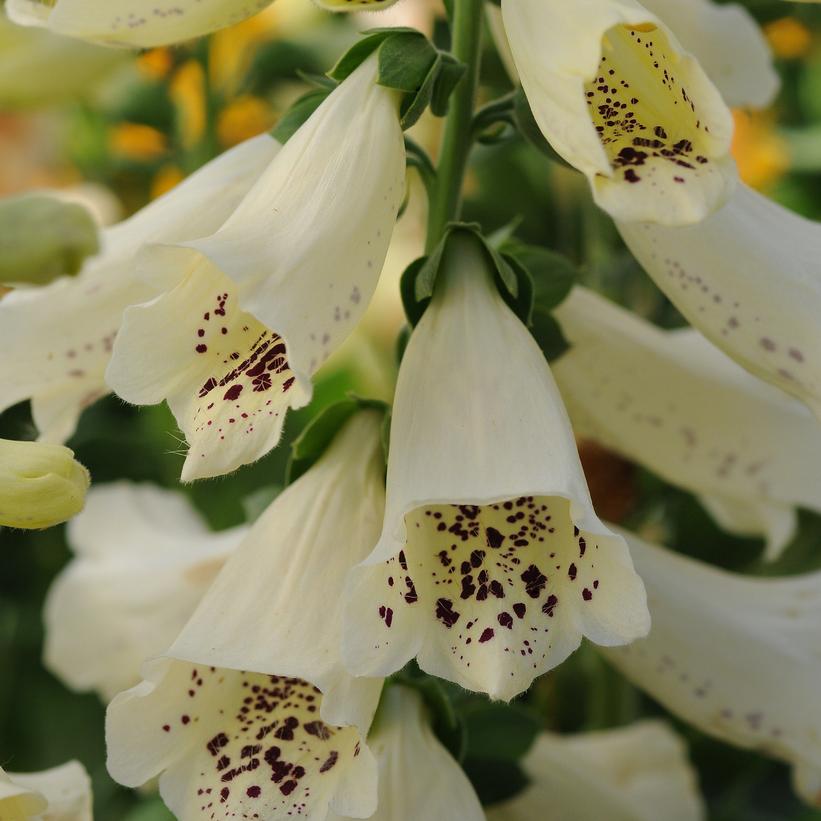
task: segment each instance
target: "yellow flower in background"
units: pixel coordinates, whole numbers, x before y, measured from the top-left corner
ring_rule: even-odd
[[[159,80],[167,76],[174,64],[174,60],[170,49],[166,48],[156,48],[140,54],[136,61],[137,70],[146,77],[153,80]]]
[[[206,75],[201,64],[193,59],[184,63],[173,76],[170,83],[169,93],[177,109],[177,128],[181,142],[185,148],[191,148],[199,142],[205,131],[207,120],[207,98]]]
[[[790,160],[788,147],[776,130],[772,117],[768,114],[734,110],[735,129],[732,150],[742,179],[747,185],[760,190],[766,189],[781,178],[789,170]]]
[[[778,58],[785,59],[796,59],[806,55],[812,44],[812,34],[803,23],[792,17],[786,17],[773,21],[764,27],[764,32],[771,47]]]
[[[186,176],[178,166],[171,164],[161,166],[152,181],[150,195],[152,200],[157,199],[178,185]]]
[[[167,149],[166,136],[160,131],[148,125],[126,122],[113,125],[109,133],[109,146],[112,153],[126,159],[148,162],[156,159],[166,153]]]
[[[274,124],[275,116],[270,106],[262,99],[248,95],[244,95],[236,99],[220,112],[217,123],[217,134],[220,145],[225,148],[236,145],[262,132],[269,130]]]

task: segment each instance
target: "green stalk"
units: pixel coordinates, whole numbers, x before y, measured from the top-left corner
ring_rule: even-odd
[[[430,198],[427,237],[427,251],[432,250],[440,241],[448,223],[459,218],[461,208],[464,177],[473,140],[472,127],[476,92],[478,84],[481,59],[481,40],[484,6],[484,0],[454,0],[452,54],[467,67],[467,71],[452,95],[439,156],[436,184]]]

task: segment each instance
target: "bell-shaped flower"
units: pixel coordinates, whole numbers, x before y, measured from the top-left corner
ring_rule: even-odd
[[[364,742],[382,689],[381,679],[354,679],[343,669],[339,651],[342,630],[340,584],[348,569],[364,556],[377,537],[384,501],[381,414],[371,409],[354,415],[337,435],[321,459],[273,502],[226,564],[186,627],[165,655],[144,665],[144,682],[114,698],[107,715],[108,768],[116,781],[134,787],[160,774],[160,793],[180,821],[212,817],[286,818],[294,816],[323,821],[329,811],[356,818],[369,817],[376,809],[376,763]]]
[[[381,538],[370,556],[349,577],[343,647],[348,668],[360,675],[389,675],[415,656],[425,671],[497,698],[510,699],[575,650],[584,636],[601,645],[624,644],[646,633],[649,623],[642,583],[634,571],[624,542],[601,524],[594,512],[565,410],[541,350],[497,291],[483,245],[471,234],[458,230],[447,241],[434,298],[411,337],[400,370],[391,429],[386,511]]]
[[[726,201],[736,182],[736,170],[730,152],[733,124],[730,111],[696,59],[685,51],[666,23],[635,0],[503,0],[502,9],[505,29],[520,78],[538,126],[556,151],[588,177],[596,202],[612,215],[626,221],[645,220],[673,226],[698,222]]]
[[[6,0],[6,12],[13,21],[21,25],[45,27],[55,33],[109,45],[145,48],[176,43],[233,25],[255,14],[268,6],[273,0],[166,0],[149,7],[141,0]]]
[[[376,759],[379,773],[377,811],[370,817],[371,821],[401,821],[415,819],[430,821],[485,821],[485,816],[478,798],[465,773],[433,733],[425,705],[418,692],[402,685],[389,686],[383,695],[368,741],[368,746]],[[327,821],[345,821],[342,817],[331,814]]]
[[[5,821],[92,821],[92,808],[91,785],[88,774],[79,762],[73,761],[51,769],[34,773],[6,773],[0,767],[0,820]]]
[[[365,311],[378,281],[404,189],[404,143],[398,116],[398,93],[376,84],[378,66],[375,54],[344,80],[288,142],[220,230],[199,240],[146,249],[145,274],[164,291],[155,301],[127,310],[106,378],[117,394],[135,404],[155,404],[166,398],[190,446],[182,473],[184,481],[220,475],[261,457],[277,444],[288,407],[299,408],[311,401],[311,375],[349,334]]]
[[[340,12],[377,11],[388,8],[398,1],[396,0],[314,0],[315,4],[321,8],[329,11]]]
[[[797,508],[802,507],[821,513],[821,428],[806,406],[747,373],[693,329],[664,331],[586,289],[577,287],[555,313],[572,348],[554,364],[554,371],[577,435],[594,441],[654,471],[668,481],[697,495],[722,526],[741,535],[765,535],[768,558],[775,558],[797,532]]]
[[[82,510],[90,483],[90,477],[86,468],[74,459],[74,453],[66,447],[39,442],[0,440],[0,526],[33,529],[47,528],[67,520]]]
[[[614,821],[701,821],[707,817],[698,787],[696,773],[688,760],[685,743],[665,722],[648,720],[623,728],[564,737],[549,733],[541,734],[523,761],[523,768],[531,783],[523,792],[511,800],[492,806],[488,812],[488,821],[591,821],[596,818]]]
[[[44,665],[76,691],[96,690],[105,701],[139,681],[142,662],[164,651],[180,632],[226,560],[247,530],[244,526],[213,534],[181,494],[151,486],[121,482],[93,487],[89,494],[85,510],[68,526],[68,542],[76,557],[61,571],[48,593],[44,609],[45,636]]]
[[[821,572],[787,578],[751,578],[730,573],[641,541],[638,537],[625,533],[634,562],[646,584],[653,626],[648,637],[629,648],[604,651],[608,659],[629,679],[676,715],[709,734],[743,748],[753,749],[792,764],[796,788],[806,801],[821,806],[821,716],[818,709],[818,683],[821,676],[821,656],[818,639],[821,616]]]
[[[821,226],[793,213],[741,184],[728,205],[699,225],[672,229],[648,223],[639,224],[617,223],[623,238],[641,265],[693,326],[748,370],[806,402],[821,420],[821,324],[817,321],[821,303]]]
[[[82,410],[109,391],[103,378],[125,307],[151,298],[156,291],[138,278],[133,260],[142,243],[160,239],[185,239],[214,230],[223,222],[279,149],[279,144],[268,135],[258,136],[226,152],[131,218],[101,233],[102,254],[89,260],[77,277],[60,279],[44,287],[16,289],[0,301],[0,411],[26,399],[31,399],[33,419],[44,440],[62,442],[73,433]]]

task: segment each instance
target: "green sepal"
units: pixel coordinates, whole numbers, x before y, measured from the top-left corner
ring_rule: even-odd
[[[280,119],[276,126],[269,132],[280,144],[284,145],[303,124],[308,120],[327,97],[331,90],[319,89],[308,92],[298,99],[286,112]]]
[[[500,249],[505,256],[514,258],[529,271],[534,287],[534,311],[551,312],[566,299],[579,277],[578,269],[567,257],[555,251],[539,246],[529,245],[511,237],[502,242]]]
[[[357,411],[367,409],[378,410],[388,417],[390,413],[390,407],[382,400],[368,399],[349,394],[346,398],[328,406],[318,413],[307,425],[291,445],[291,451],[286,469],[286,486],[296,481],[320,459],[339,431]],[[383,419],[382,439],[383,449],[386,449],[385,423]],[[387,460],[387,450],[384,456]]]
[[[403,273],[400,283],[400,290],[407,318],[413,327],[417,324],[427,307],[434,292],[445,248],[450,237],[456,231],[467,232],[479,241],[492,268],[497,286],[506,302],[525,323],[529,322],[533,301],[533,287],[526,269],[515,259],[502,254],[482,235],[480,225],[465,223],[451,223],[447,227],[441,241],[428,256],[415,260]]]
[[[84,260],[98,252],[99,244],[97,226],[90,212],[83,206],[43,194],[21,194],[0,201],[0,283],[17,284],[45,285],[62,276],[74,276],[81,270]]]
[[[363,38],[348,51],[328,73],[329,77],[339,82],[343,81],[366,59],[376,52],[378,60],[378,84],[402,92],[403,98],[400,109],[400,121],[403,129],[408,129],[419,119],[430,103],[435,111],[446,111],[448,98],[466,69],[451,56],[437,50],[424,34],[412,28],[398,27],[385,29],[373,29],[364,33]]]
[[[551,313],[535,312],[529,328],[534,338],[549,362],[555,361],[571,347],[565,337],[558,322]]]

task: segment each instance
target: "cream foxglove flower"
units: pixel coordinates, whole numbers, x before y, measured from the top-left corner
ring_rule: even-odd
[[[667,25],[635,0],[578,0],[569,4],[563,0],[502,0],[504,25],[518,72],[538,125],[557,153],[588,177],[596,202],[613,216],[626,221],[645,220],[672,225],[697,223],[727,200],[736,182],[736,169],[730,154],[733,121],[727,106],[695,58],[685,51]]]
[[[184,481],[220,475],[260,458],[278,443],[287,408],[307,405],[312,393],[311,376],[360,320],[375,289],[404,190],[404,143],[398,116],[398,92],[376,85],[378,66],[374,55],[353,72],[296,132],[220,230],[199,240],[147,249],[145,275],[165,292],[152,302],[127,310],[106,379],[120,397],[137,404],[155,404],[166,398],[190,446],[182,474]]]
[[[682,44],[699,62],[710,79],[716,85],[728,106],[762,108],[771,103],[780,86],[780,80],[773,66],[771,51],[761,30],[752,15],[743,7],[735,4],[720,5],[710,0],[690,0],[684,3],[673,0],[643,0],[642,5],[662,19],[678,37]],[[520,80],[504,28],[501,9],[491,4],[487,4],[487,14],[492,35],[508,73],[516,85]]]
[[[67,520],[82,510],[90,483],[90,477],[86,468],[74,459],[74,453],[66,447],[39,442],[0,440],[0,526],[33,529],[47,528]]]
[[[442,821],[485,821],[485,815],[473,787],[462,769],[434,735],[426,708],[418,692],[399,684],[386,689],[367,743],[376,759],[379,772],[377,812],[370,817],[371,821],[403,821],[407,820]],[[342,817],[331,814],[327,821],[345,821]]]
[[[624,541],[604,527],[594,513],[566,413],[541,350],[498,293],[480,240],[459,230],[448,241],[434,298],[411,337],[400,371],[392,422],[386,510],[382,535],[371,556],[352,572],[346,591],[348,600],[343,645],[348,668],[360,675],[389,675],[415,656],[425,671],[497,698],[510,699],[575,650],[583,637],[607,645],[627,643],[646,633],[649,624],[642,584],[632,567]]]
[[[69,524],[67,539],[76,556],[58,576],[47,595],[44,611],[45,634],[44,665],[75,691],[97,690],[105,701],[139,681],[142,662],[166,649],[175,639],[226,560],[247,530],[244,526],[213,534],[181,494],[151,486],[122,482],[92,487],[85,510]]]
[[[668,481],[697,495],[722,526],[743,535],[765,535],[768,558],[775,559],[796,533],[798,506],[821,513],[821,430],[807,407],[744,371],[697,332],[690,329],[663,331],[587,289],[577,287],[555,313],[572,348],[554,364],[554,372],[578,436],[593,440],[650,469]]]
[[[55,33],[114,46],[138,47],[143,48],[176,43],[236,24],[267,7],[274,0],[155,0],[154,5],[148,6],[141,0],[7,0],[5,7],[9,18],[20,25],[45,27]]]
[[[313,0],[318,6],[329,11],[342,12],[367,11],[378,11],[389,7],[394,4],[398,0]]]
[[[695,56],[710,79],[717,87],[728,105],[734,107],[765,108],[772,103],[780,87],[780,79],[773,65],[772,53],[764,35],[755,19],[747,9],[736,3],[720,5],[712,0],[641,0],[643,6],[663,20],[675,34],[686,49]]]
[[[342,667],[339,648],[342,630],[340,584],[346,572],[376,540],[384,502],[381,415],[372,409],[352,416],[318,462],[274,501],[227,563],[184,630],[165,655],[144,665],[145,682],[113,699],[107,717],[108,768],[116,781],[134,787],[160,774],[160,793],[180,821],[242,813],[267,818],[305,817],[311,821],[323,821],[329,811],[356,818],[369,817],[376,809],[376,764],[364,741],[379,699],[382,680],[351,678]]]
[[[777,580],[734,575],[641,541],[638,537],[625,533],[634,562],[646,584],[653,627],[648,637],[629,648],[604,651],[607,658],[632,681],[675,714],[709,734],[741,747],[753,749],[792,764],[796,787],[805,800],[821,806],[821,719],[818,708],[818,683],[821,678],[821,653],[818,639],[821,616],[821,572]]]
[[[488,809],[488,821],[588,821],[605,818],[609,821],[700,821],[707,817],[698,787],[696,773],[688,761],[685,744],[669,725],[660,721],[643,721],[624,728],[564,737],[548,733],[541,734],[523,761],[523,767],[531,783],[518,797]]]
[[[109,392],[103,377],[126,306],[148,300],[156,291],[137,277],[133,259],[143,242],[160,239],[181,239],[199,235],[219,226],[277,152],[280,145],[268,135],[260,135],[223,154],[131,218],[101,233],[102,253],[88,262],[77,277],[60,279],[45,287],[13,290],[0,301],[0,411],[26,399],[31,399],[34,420],[44,440],[62,442],[72,434],[83,409]]]
[[[821,324],[817,321],[821,299],[821,227],[792,213],[742,184],[725,207],[698,226],[670,229],[648,223],[640,224],[618,223],[619,231],[635,257],[691,324],[748,370],[807,403],[821,420]]]
[[[79,762],[73,761],[55,768],[39,772],[22,774],[4,772],[0,767],[0,820],[5,821],[92,821],[91,783],[87,773]]]

